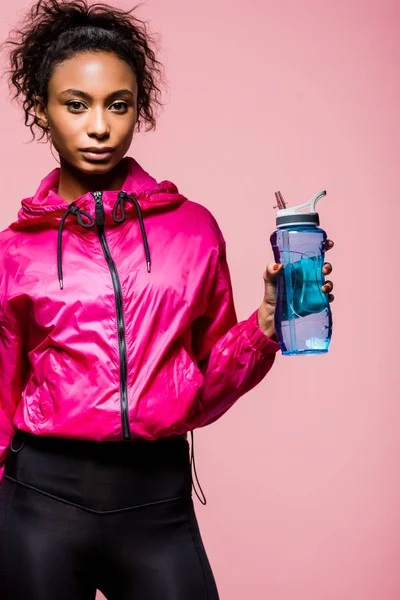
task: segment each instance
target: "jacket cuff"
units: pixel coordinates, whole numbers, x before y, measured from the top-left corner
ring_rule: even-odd
[[[261,329],[258,322],[258,308],[247,320],[243,322],[243,326],[242,331],[245,336],[253,347],[264,353],[269,355],[277,353],[280,349],[279,343],[268,337]]]

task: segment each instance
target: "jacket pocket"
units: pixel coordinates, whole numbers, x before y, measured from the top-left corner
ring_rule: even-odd
[[[51,346],[41,353],[40,361],[36,362],[34,372],[26,389],[26,408],[30,421],[34,424],[41,424],[48,420],[52,414],[54,407],[54,403],[53,398],[56,393],[59,386],[60,366],[57,359],[57,350]]]

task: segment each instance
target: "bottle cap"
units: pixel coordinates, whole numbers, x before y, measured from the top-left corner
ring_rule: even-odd
[[[315,206],[320,198],[326,195],[327,191],[322,191],[317,194],[309,201],[303,204],[290,208],[286,208],[286,205],[280,193],[281,192],[274,193],[278,202],[278,207],[281,209],[277,211],[276,220],[276,224],[278,228],[283,226],[292,225],[307,225],[309,224],[318,226],[320,224],[319,215],[315,210]],[[308,208],[309,206],[311,211],[299,213],[300,210]]]

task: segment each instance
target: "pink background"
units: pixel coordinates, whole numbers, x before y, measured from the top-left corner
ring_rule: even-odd
[[[400,596],[400,501],[399,436],[398,297],[399,148],[400,144],[399,28],[400,6],[396,0],[235,0],[180,1],[150,0],[138,11],[160,35],[161,53],[169,80],[168,102],[155,132],[135,136],[130,153],[158,179],[175,180],[181,192],[213,211],[226,238],[239,320],[247,317],[262,302],[262,269],[273,259],[269,239],[275,225],[274,192],[279,189],[292,207],[325,188],[329,194],[318,204],[322,225],[337,245],[326,257],[332,262],[336,299],[333,304],[334,330],[330,353],[314,357],[284,357],[279,354],[273,370],[257,388],[240,400],[220,421],[196,433],[197,469],[209,503],[205,508],[195,501],[203,537],[223,600],[397,600]],[[30,130],[24,127],[22,110],[11,103],[4,79],[0,101],[2,186],[1,229],[15,217],[21,198],[32,194],[43,176],[56,165],[47,146],[30,141]],[[27,3],[18,0],[1,6],[1,38],[5,36]]]

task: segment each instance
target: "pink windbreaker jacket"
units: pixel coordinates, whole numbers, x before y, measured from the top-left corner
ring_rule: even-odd
[[[70,204],[57,195],[60,169],[56,168],[42,180],[34,196],[23,199],[17,220],[0,233],[0,477],[12,435],[17,428],[36,434],[98,440],[117,440],[141,437],[151,440],[170,435],[184,433],[216,421],[243,395],[259,383],[272,367],[279,344],[262,333],[257,321],[257,309],[247,320],[237,323],[224,238],[215,219],[207,208],[184,197],[170,180],[158,183],[131,156],[123,159],[126,169],[126,177],[121,191],[88,192]]]

